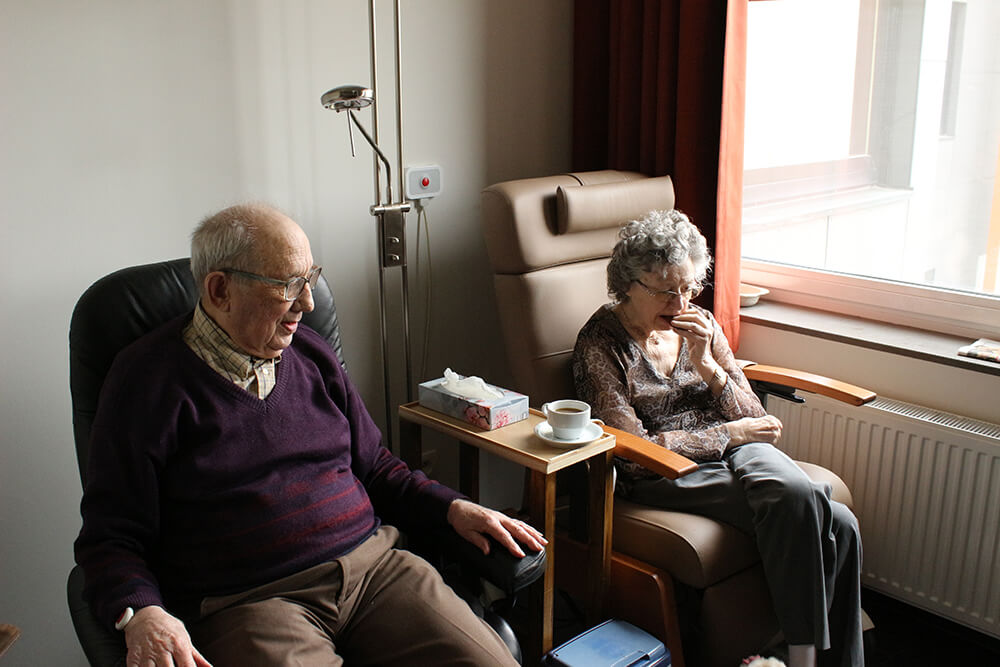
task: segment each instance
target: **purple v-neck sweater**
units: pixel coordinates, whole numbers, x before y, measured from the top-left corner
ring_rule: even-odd
[[[444,524],[448,504],[460,495],[408,468],[381,445],[381,435],[325,339],[302,325],[278,365],[277,384],[266,400],[260,400],[217,374],[184,344],[180,333],[189,316],[174,320],[119,353],[105,383],[92,433],[87,485],[82,503],[83,527],[76,543],[76,558],[86,573],[86,593],[102,621],[111,625],[124,608],[158,604],[177,613],[192,609],[202,597],[246,590],[343,555],[373,533],[383,520],[410,529]]]

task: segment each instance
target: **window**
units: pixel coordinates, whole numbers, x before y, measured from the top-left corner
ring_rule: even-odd
[[[744,281],[771,287],[777,299],[960,334],[996,333],[1000,327],[1000,191],[996,176],[1000,150],[1000,42],[993,33],[1000,22],[1000,2],[989,0],[774,0],[749,4],[743,237]]]

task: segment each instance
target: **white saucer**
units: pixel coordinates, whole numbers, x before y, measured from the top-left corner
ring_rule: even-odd
[[[582,446],[600,438],[605,433],[600,425],[593,422],[588,423],[578,437],[573,439],[561,439],[554,436],[551,425],[546,421],[541,421],[534,428],[534,433],[543,440],[552,445],[558,447],[568,448]]]

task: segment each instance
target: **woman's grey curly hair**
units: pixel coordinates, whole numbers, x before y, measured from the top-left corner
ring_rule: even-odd
[[[689,258],[693,263],[696,281],[700,284],[704,282],[708,274],[712,261],[707,246],[707,240],[685,214],[677,209],[649,211],[642,219],[629,222],[621,229],[607,269],[607,284],[609,296],[620,302],[627,301],[629,288],[645,272],[664,270],[666,267],[679,265]]]

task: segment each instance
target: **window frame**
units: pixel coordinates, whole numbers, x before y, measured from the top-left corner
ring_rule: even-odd
[[[1000,338],[1000,296],[903,282],[791,265],[742,256],[741,282],[768,288],[772,293],[766,298],[774,301],[958,336]],[[852,124],[850,157],[809,165],[806,179],[782,166],[745,171],[750,188],[744,190],[744,207],[773,202],[788,197],[816,195],[867,185],[893,189],[906,189],[910,183],[898,183],[898,173],[906,170],[903,164],[889,165],[876,174],[871,153],[880,151],[880,146],[870,144],[868,118],[871,113],[879,113],[882,104],[866,96],[856,96]],[[872,91],[879,66],[879,53],[883,41],[896,38],[890,30],[879,30],[878,1],[861,0],[855,89]]]
[[[770,289],[767,299],[783,303],[958,336],[996,338],[1000,332],[1000,297],[968,292],[831,272],[758,260],[742,258],[741,281]]]

